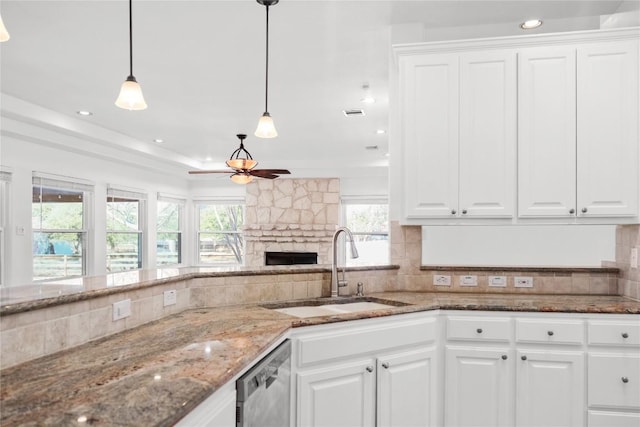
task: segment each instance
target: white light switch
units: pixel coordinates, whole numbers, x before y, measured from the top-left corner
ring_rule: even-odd
[[[638,269],[638,249],[639,248],[635,247],[631,249],[630,260],[630,267],[634,269]]]
[[[113,304],[113,321],[115,321],[131,316],[131,300],[127,299],[114,303]]]
[[[490,288],[491,287],[506,287],[507,285],[507,280],[506,276],[489,276],[488,279]]]
[[[175,305],[177,302],[177,295],[176,290],[168,290],[170,291],[166,291],[163,293],[164,297],[164,306]]]
[[[460,276],[460,286],[477,286],[477,276],[473,275],[470,275],[466,276]]]
[[[450,286],[451,284],[451,276],[447,275],[434,275],[433,278],[433,284],[436,286]]]

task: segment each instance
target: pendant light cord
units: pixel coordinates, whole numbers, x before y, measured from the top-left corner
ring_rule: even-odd
[[[269,112],[268,111],[268,83],[269,61],[269,4],[265,5],[266,9],[266,38],[265,36],[266,44],[266,59],[265,64],[266,62],[265,77],[265,113]]]
[[[132,0],[129,0],[129,36],[130,58],[130,72],[129,76],[132,77],[133,75],[133,56],[132,49],[133,51],[132,34],[133,31],[132,26]]]

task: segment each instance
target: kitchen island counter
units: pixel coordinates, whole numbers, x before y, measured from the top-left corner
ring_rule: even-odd
[[[617,296],[480,294],[409,292],[384,292],[367,296],[405,303],[409,305],[372,311],[299,319],[256,305],[192,309],[107,337],[0,371],[1,426],[33,425],[93,425],[100,426],[123,425],[168,426],[175,423],[215,391],[247,369],[256,358],[285,338],[292,327],[304,326],[439,309],[538,312],[640,314],[640,302]]]

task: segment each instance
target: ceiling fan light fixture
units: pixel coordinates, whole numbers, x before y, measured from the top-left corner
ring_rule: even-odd
[[[262,138],[275,138],[278,134],[276,129],[272,118],[268,112],[266,112],[260,117],[257,128],[255,132],[255,136]]]
[[[239,158],[237,159],[231,159],[227,161],[226,160],[227,167],[228,166],[234,169],[250,170],[254,168],[258,163],[257,161],[250,159],[245,159]]]
[[[10,35],[8,31],[5,26],[1,16],[0,17],[0,42],[5,42],[9,40],[10,39]]]
[[[239,148],[234,151],[231,155],[228,161],[226,161],[227,166],[237,170],[245,171],[253,169],[258,163],[257,161],[253,160],[252,156],[245,148],[243,142],[247,135],[245,134],[237,134],[238,139],[240,140],[240,144]],[[239,157],[242,153],[245,157]]]
[[[129,0],[129,51],[130,67],[129,74],[124,83],[122,84],[119,95],[115,103],[115,105],[121,108],[131,110],[143,110],[147,108],[147,105],[144,99],[141,88],[133,74],[133,44],[132,39],[133,35],[132,12],[132,0]]]
[[[247,184],[253,181],[253,176],[250,175],[245,173],[235,173],[230,177],[233,182],[237,184]]]
[[[134,76],[130,75],[122,84],[119,95],[115,103],[115,105],[121,108],[131,110],[143,110],[147,108],[147,105],[144,99],[141,88]]]

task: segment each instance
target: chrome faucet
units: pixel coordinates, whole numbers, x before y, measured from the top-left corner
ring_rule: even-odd
[[[352,233],[347,227],[340,227],[334,232],[332,243],[332,259],[331,282],[331,297],[337,297],[339,294],[339,288],[348,286],[345,276],[346,265],[343,269],[342,280],[338,280],[337,257],[337,241],[340,233],[344,232],[351,244],[351,258],[358,258],[358,253]]]

